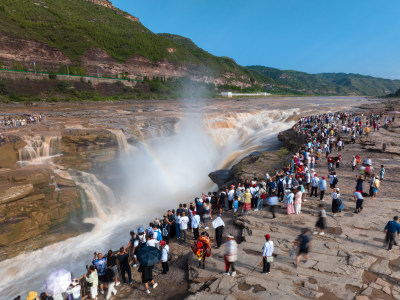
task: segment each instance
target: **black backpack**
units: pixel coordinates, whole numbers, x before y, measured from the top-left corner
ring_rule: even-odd
[[[335,186],[338,182],[338,178],[336,177],[335,178],[334,176],[333,183]]]

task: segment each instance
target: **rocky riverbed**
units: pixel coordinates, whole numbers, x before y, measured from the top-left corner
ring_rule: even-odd
[[[237,275],[234,277],[223,275],[224,265],[223,257],[224,247],[217,250],[213,249],[213,254],[207,261],[205,270],[197,268],[197,262],[189,249],[189,243],[185,245],[172,243],[171,248],[174,257],[170,275],[160,275],[160,270],[156,270],[155,280],[162,284],[149,295],[153,299],[176,299],[185,297],[189,300],[206,299],[343,299],[400,299],[400,264],[398,246],[391,253],[383,248],[384,237],[383,228],[388,220],[400,212],[398,194],[400,182],[396,175],[400,170],[400,153],[393,150],[382,151],[382,144],[385,143],[394,149],[400,145],[400,120],[396,119],[394,123],[386,129],[370,133],[369,137],[363,137],[355,144],[349,144],[347,139],[342,155],[342,162],[338,171],[339,183],[345,210],[333,217],[331,211],[331,196],[326,194],[324,203],[328,214],[327,223],[328,228],[324,236],[314,235],[309,261],[296,269],[294,265],[294,258],[289,255],[293,242],[299,234],[302,228],[313,228],[317,219],[317,206],[320,202],[313,198],[307,197],[307,202],[303,202],[301,215],[287,215],[284,209],[278,210],[277,219],[273,220],[269,212],[265,210],[235,217],[229,213],[223,215],[226,225],[225,232],[235,234],[238,245]],[[371,157],[376,171],[382,163],[386,169],[385,179],[382,183],[377,199],[365,198],[363,211],[359,214],[353,214],[355,206],[352,195],[355,187],[355,178],[358,172],[351,169],[351,158],[355,154],[362,158]],[[270,275],[261,274],[262,267],[261,256],[265,233],[270,233],[275,244],[275,259]],[[141,285],[135,283],[133,287],[122,287],[118,299],[148,299]],[[360,109],[366,113],[382,111],[386,114],[392,114],[398,105],[388,102],[372,107],[364,106]],[[320,176],[328,175],[327,167],[323,160],[315,169]],[[252,159],[244,168],[252,169],[254,162],[261,170],[260,161]],[[136,283],[140,280],[139,273],[134,272]],[[213,230],[208,231],[214,241]],[[270,165],[266,162],[266,171]],[[365,190],[369,183],[365,182]]]

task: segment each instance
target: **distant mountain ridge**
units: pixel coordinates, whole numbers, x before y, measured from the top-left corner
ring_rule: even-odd
[[[261,66],[248,66],[247,68],[261,73],[272,80],[275,88],[284,92],[292,92],[302,94],[321,94],[344,95],[359,95],[372,96],[387,95],[400,88],[400,80],[392,80],[356,74],[336,73],[328,73],[312,74],[291,70],[283,70]]]
[[[295,71],[286,71],[260,66],[242,67],[231,58],[215,56],[197,46],[191,39],[167,33],[155,34],[140,23],[138,18],[115,7],[110,0],[1,0],[0,5],[0,68],[19,70],[33,70],[35,64],[36,70],[83,75],[132,78],[130,79],[151,78],[188,77],[193,80],[214,84],[224,90],[266,90],[276,94],[315,95],[366,95],[373,96],[390,94],[400,88],[400,81],[353,74],[332,73],[320,74],[311,74]]]

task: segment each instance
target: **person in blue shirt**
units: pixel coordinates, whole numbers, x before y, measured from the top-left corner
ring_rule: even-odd
[[[100,291],[103,295],[104,293],[104,286],[106,271],[107,265],[107,261],[106,257],[103,257],[101,253],[94,252],[94,258],[92,262],[92,263],[95,267],[97,270],[100,283],[99,288],[100,286]]]
[[[397,246],[397,243],[395,239],[396,237],[396,232],[398,237],[400,234],[400,225],[398,222],[399,217],[397,216],[396,215],[393,219],[393,221],[389,221],[386,225],[384,229],[384,231],[386,234],[385,243],[384,247],[388,246],[388,249],[386,250],[390,251],[392,250],[392,246],[395,245]]]
[[[299,250],[296,259],[296,264],[295,262],[296,267],[296,269],[299,265],[301,257],[304,255],[305,262],[307,262],[309,257],[309,251],[311,244],[311,238],[309,233],[310,233],[309,229],[305,228],[302,230],[302,234],[298,236],[297,240],[295,242],[295,246],[297,246]]]

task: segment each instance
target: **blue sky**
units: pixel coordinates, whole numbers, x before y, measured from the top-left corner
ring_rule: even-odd
[[[145,26],[156,33],[164,32],[178,34],[192,39],[198,46],[215,55],[231,57],[241,65],[262,65],[284,69],[293,69],[311,73],[336,72],[357,73],[395,79],[400,77],[400,0],[240,0],[112,0],[114,5],[138,17]]]

